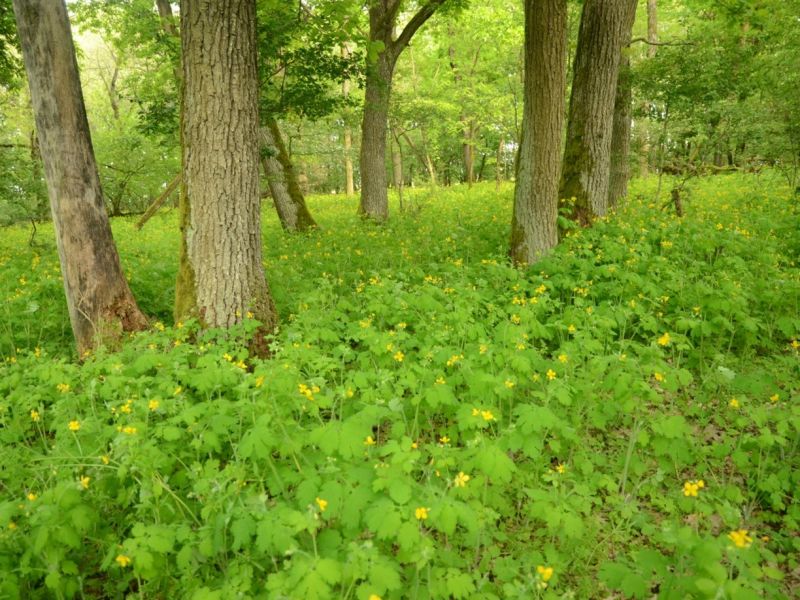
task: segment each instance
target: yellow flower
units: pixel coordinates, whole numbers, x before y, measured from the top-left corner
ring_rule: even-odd
[[[255,381],[255,387],[260,387],[263,385],[265,378],[264,376],[258,376]]]
[[[83,475],[79,479],[82,489],[88,489],[91,478],[87,476]]]
[[[223,359],[229,362],[230,362],[234,359],[233,358],[229,353],[224,353],[223,355]]]
[[[371,446],[377,444],[371,435],[369,436],[367,436],[364,442],[364,445],[367,446]]]
[[[565,354],[561,354],[558,356],[558,360],[562,363],[567,363],[568,361],[568,356]]]
[[[328,505],[328,501],[327,501],[316,496],[315,501],[319,508],[320,512],[324,512],[326,509]]]
[[[769,400],[774,403],[779,401],[779,394],[776,393],[771,396],[770,396]]]
[[[705,487],[704,480],[698,480],[696,481],[688,481],[684,483],[683,490],[684,496],[689,497],[697,497],[699,490]]]
[[[452,355],[448,360],[446,364],[449,367],[453,366],[463,358],[463,355]]]
[[[177,395],[181,393],[183,390],[182,386],[178,386],[174,389],[173,394],[173,395]]]
[[[69,430],[75,432],[79,431],[81,427],[81,423],[77,420],[73,420],[69,422],[68,426]]]
[[[472,416],[479,416],[480,414],[480,410],[477,408],[473,408],[471,412]]]
[[[748,530],[741,529],[730,532],[727,537],[732,541],[737,548],[746,548],[750,546],[753,540],[748,534]]]
[[[108,465],[110,463],[110,459],[108,455],[104,455],[102,456],[101,457],[101,461],[102,461],[104,465]]]
[[[570,324],[567,329],[570,334],[574,334],[576,331],[576,326],[575,328],[574,324]]]
[[[717,223],[716,226],[715,226],[718,231],[720,231],[725,228],[724,227],[721,223]]]
[[[375,594],[371,594],[368,598],[368,600],[382,600],[382,599],[379,595]]]
[[[65,383],[60,383],[56,386],[58,391],[62,393],[66,393],[70,391],[70,385]]]
[[[150,399],[148,403],[148,407],[150,411],[156,411],[159,407],[161,402],[157,399]]]
[[[662,346],[667,346],[670,344],[671,340],[670,334],[666,331],[663,335],[658,338],[657,343]]]
[[[30,417],[32,421],[36,422],[40,421],[40,414],[37,410],[33,409],[30,412]]]
[[[560,474],[564,474],[566,471],[566,467],[564,464],[560,464],[560,463],[556,465],[555,470]]]
[[[665,377],[659,372],[655,372],[654,374],[654,378],[659,382],[663,382],[665,379]]]
[[[482,410],[480,414],[484,421],[490,421],[495,420],[495,418],[493,414],[490,410]]]
[[[454,479],[454,483],[455,487],[465,487],[467,482],[472,478],[463,472],[459,472]]]
[[[480,344],[479,347],[479,353],[481,354],[485,354],[488,350],[488,345],[486,344]]]
[[[511,315],[510,319],[513,324],[519,324],[521,321],[520,317],[518,315],[514,314]]]
[[[439,438],[440,443],[445,444],[446,444],[450,442],[450,438],[448,436],[444,435]]]
[[[798,339],[793,339],[790,345],[791,345],[792,348],[796,350],[800,348],[800,341],[796,340]]]
[[[548,380],[553,380],[556,378],[556,374],[552,369],[548,369],[548,370],[546,373]]]
[[[415,517],[419,520],[426,520],[428,517],[430,508],[423,507],[419,507],[415,509]]]
[[[508,380],[505,380],[504,384],[506,388],[511,389],[515,386],[515,382],[507,379]]]
[[[121,429],[121,430],[124,434],[131,435],[132,435],[136,434],[138,430],[136,429],[138,428],[130,426],[126,426]]]
[[[32,502],[36,500],[38,498],[37,494],[33,493],[34,492],[29,492],[27,495],[27,499]]]
[[[729,402],[729,406],[733,409],[735,409],[735,410],[740,408],[740,403],[736,398],[732,398]]]
[[[537,568],[537,572],[538,574],[544,582],[548,582],[552,577],[555,570],[551,567],[546,567],[540,564]]]
[[[125,555],[120,554],[116,556],[115,560],[121,568],[125,568],[131,564],[131,558]]]
[[[440,385],[442,385],[446,383],[446,382],[445,378],[441,375],[439,375],[435,381],[435,384]]]
[[[403,361],[405,356],[403,352],[398,350],[393,356],[394,360],[398,362],[402,362]]]

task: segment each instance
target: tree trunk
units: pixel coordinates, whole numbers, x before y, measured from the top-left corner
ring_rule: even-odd
[[[647,53],[648,58],[652,58],[656,56],[658,39],[657,0],[647,0],[647,40],[648,44]],[[639,170],[640,176],[645,177],[649,174],[651,160],[653,151],[649,132],[647,127],[641,127],[642,133],[642,141],[641,154],[639,158]],[[645,115],[651,114],[651,106],[650,102],[645,101],[644,106],[644,111]]]
[[[122,332],[145,329],[147,322],[137,305],[122,271],[105,208],[86,115],[66,6],[63,0],[13,0],[18,32],[28,79],[50,203],[70,319],[79,354],[101,344],[117,342]]]
[[[273,331],[277,323],[277,315],[262,265],[259,182],[259,139],[258,84],[256,58],[255,0],[182,0],[180,13],[182,38],[184,110],[182,120],[184,198],[182,212],[183,248],[176,294],[176,319],[196,315],[205,326],[227,328],[241,321],[249,311],[263,324],[255,339],[255,350],[265,353],[267,349],[263,336]]]
[[[268,178],[282,226],[286,231],[306,231],[318,226],[308,210],[302,190],[292,162],[285,145],[277,122],[271,116],[267,121],[267,127],[262,129],[262,139],[268,150],[272,152],[280,170],[277,172],[273,170],[274,177],[268,174]],[[273,179],[284,188],[290,204],[280,204],[272,186]],[[271,164],[269,169],[274,169]]]
[[[525,67],[523,123],[517,170],[510,252],[512,260],[517,264],[526,265],[537,261],[558,243],[557,217],[561,143],[564,117],[564,94],[566,86],[567,34],[567,0],[525,0]]]
[[[345,176],[346,182],[345,189],[347,197],[355,194],[354,177],[354,173],[352,157],[352,129],[347,125],[345,125],[344,132],[344,144],[345,166]]]
[[[403,203],[403,188],[404,184],[403,175],[402,149],[400,145],[399,137],[393,129],[392,133],[394,143],[391,144],[391,152],[393,176],[393,183],[396,190],[397,190],[400,208],[401,212],[404,208]]]
[[[173,14],[170,0],[155,0],[159,14],[162,29],[168,37],[179,39],[179,33],[175,23],[175,18]],[[173,72],[176,82],[180,82],[182,76],[179,62],[173,62]]]
[[[627,196],[627,187],[630,174],[629,161],[630,141],[631,137],[632,101],[630,61],[624,50],[621,56],[614,108],[612,134],[610,168],[610,175],[607,204],[609,208],[614,208],[619,200]]]
[[[503,175],[503,150],[505,142],[504,138],[501,136],[498,146],[496,154],[496,164],[495,173],[496,187],[496,191],[499,190],[502,181]]]
[[[575,62],[564,158],[559,197],[570,203],[571,217],[583,226],[588,226],[594,218],[604,216],[607,211],[607,204],[610,168],[610,155],[613,126],[613,116],[621,49],[629,35],[635,14],[636,0],[586,0],[582,14]]]
[[[347,196],[351,196],[355,194],[353,165],[352,156],[352,131],[348,119],[347,113],[344,120],[343,142],[344,140],[344,158],[345,180],[345,192]],[[350,93],[350,83],[349,79],[345,79],[342,84],[342,93],[346,102],[349,97]],[[349,47],[345,43],[341,50],[343,59],[350,55]]]
[[[387,50],[379,55],[376,64],[368,66],[366,78],[365,102],[362,124],[362,140],[360,156],[361,190],[359,213],[364,217],[380,222],[388,219],[388,200],[385,158],[386,154],[387,122],[389,107],[389,98],[394,67],[394,62]]]
[[[393,33],[400,6],[400,0],[375,0],[369,3],[369,43],[381,47],[373,61],[367,52],[366,85],[364,111],[362,123],[362,140],[360,158],[360,169],[362,185],[359,212],[363,217],[379,222],[385,221],[388,217],[388,194],[387,190],[386,153],[387,122],[392,81],[396,60],[418,30],[446,0],[428,0],[420,6],[395,40]]]
[[[652,58],[655,56],[657,51],[658,35],[657,0],[647,0],[647,38],[648,44],[647,57]]]
[[[304,224],[308,220],[300,218],[301,207],[305,204],[298,205],[293,199],[288,189],[286,173],[278,157],[279,151],[269,127],[260,127],[262,147],[266,152],[262,156],[262,165],[265,172],[270,190],[280,222],[284,230],[290,232],[298,231],[301,220]],[[296,181],[294,187],[296,195],[299,191]],[[310,219],[307,209],[304,214]],[[304,229],[309,228],[304,225]]]

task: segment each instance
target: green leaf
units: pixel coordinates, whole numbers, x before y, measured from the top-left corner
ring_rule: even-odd
[[[390,497],[399,505],[403,505],[408,503],[412,496],[412,487],[405,480],[399,479],[392,479],[389,484],[388,488]]]
[[[231,532],[233,536],[232,549],[237,550],[243,548],[249,544],[252,537],[256,532],[256,524],[253,518],[246,514],[234,520],[231,526]]]
[[[338,583],[341,578],[341,565],[337,560],[323,558],[318,560],[315,566],[315,568],[325,582],[331,585]]]

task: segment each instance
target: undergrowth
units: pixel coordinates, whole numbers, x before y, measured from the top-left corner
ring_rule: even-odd
[[[11,598],[486,598],[754,598],[790,598],[798,593],[800,310],[800,214],[789,193],[767,179],[723,176],[695,182],[682,220],[654,200],[655,182],[635,182],[630,200],[618,214],[570,237],[548,258],[528,270],[514,269],[506,260],[511,187],[411,191],[410,209],[377,228],[357,219],[354,199],[319,197],[308,202],[322,229],[306,235],[283,235],[273,214],[265,210],[265,265],[282,319],[271,361],[249,358],[241,341],[256,324],[248,321],[232,333],[198,331],[193,323],[169,323],[178,235],[173,213],[157,217],[139,234],[128,220],[114,222],[115,236],[137,300],[154,319],[153,331],[132,337],[118,353],[99,352],[78,364],[73,354],[51,229],[42,226],[31,247],[25,229],[5,229],[0,244],[0,354],[0,595]]]

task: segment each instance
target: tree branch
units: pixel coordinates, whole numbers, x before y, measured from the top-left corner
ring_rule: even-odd
[[[644,43],[648,45],[655,46],[693,46],[697,43],[688,41],[684,42],[659,42],[651,41],[645,38],[639,37],[630,40],[630,44],[637,43]]]
[[[431,17],[440,6],[444,4],[447,0],[428,0],[414,15],[406,25],[401,33],[392,45],[392,49],[395,59],[409,43],[411,39],[419,28]]]

